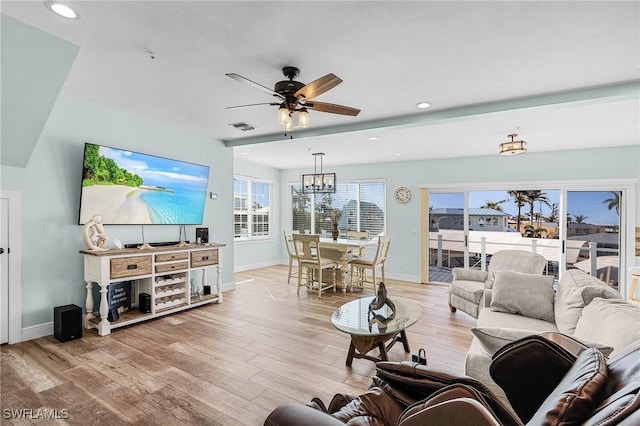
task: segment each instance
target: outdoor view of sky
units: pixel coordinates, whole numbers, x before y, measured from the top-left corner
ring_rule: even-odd
[[[614,197],[614,193],[607,191],[569,191],[567,195],[567,210],[572,219],[579,215],[585,217],[583,223],[602,225],[619,225],[619,217],[615,208],[608,209],[609,202],[603,202]],[[507,200],[500,204],[504,212],[513,215],[517,215],[517,208],[511,196],[505,191],[471,191],[469,195],[469,208],[479,208],[490,202],[496,203],[503,200]],[[462,193],[453,193],[443,194],[431,193],[430,198],[430,206],[434,208],[463,208],[464,198]],[[548,199],[549,205],[560,204],[560,190],[542,190]],[[552,207],[536,202],[534,208],[534,212],[542,212],[542,216],[549,216]],[[527,215],[530,208],[527,203],[521,210],[521,215]]]

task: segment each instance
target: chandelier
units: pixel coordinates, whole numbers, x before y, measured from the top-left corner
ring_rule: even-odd
[[[513,155],[522,154],[527,151],[527,142],[522,140],[519,141],[515,141],[514,138],[517,137],[517,134],[509,134],[508,137],[511,138],[511,141],[505,142],[500,144],[500,152],[499,150],[500,155]]]
[[[314,174],[302,174],[302,194],[315,193],[336,193],[336,173],[323,173],[323,157],[326,153],[319,152],[311,154],[314,156]],[[317,165],[318,157],[320,157],[320,171],[318,174]]]

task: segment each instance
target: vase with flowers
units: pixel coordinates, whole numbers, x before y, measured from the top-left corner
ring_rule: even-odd
[[[332,237],[335,242],[338,238],[339,234],[338,223],[341,216],[341,211],[338,209],[333,209],[330,213],[330,217],[332,225]]]

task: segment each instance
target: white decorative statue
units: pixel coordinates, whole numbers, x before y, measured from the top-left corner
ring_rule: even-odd
[[[88,250],[108,250],[107,243],[108,238],[104,232],[101,215],[95,215],[84,225],[83,229],[82,238],[85,245]]]

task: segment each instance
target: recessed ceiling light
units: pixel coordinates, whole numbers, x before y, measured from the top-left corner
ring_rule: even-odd
[[[419,109],[426,109],[430,107],[432,105],[428,102],[420,102],[416,104],[416,107]]]
[[[375,141],[379,139],[377,136],[371,136],[367,139],[370,141]]]
[[[396,156],[400,156],[402,154],[398,153],[395,153],[392,155]]]
[[[45,1],[44,3],[47,8],[55,13],[60,16],[70,19],[80,19],[80,15],[76,12],[69,6],[65,4],[55,1]]]

